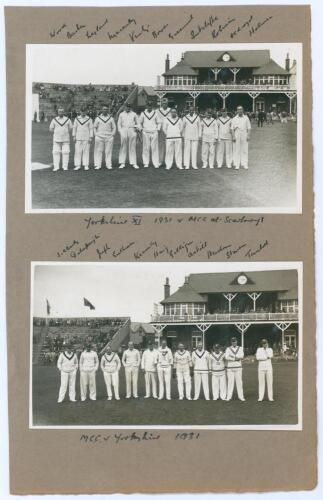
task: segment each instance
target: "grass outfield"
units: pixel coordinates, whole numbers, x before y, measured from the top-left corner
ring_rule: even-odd
[[[32,209],[123,208],[202,208],[245,207],[286,207],[296,205],[296,123],[290,122],[286,124],[277,123],[258,129],[253,123],[249,152],[249,170],[219,169],[179,170],[174,167],[168,172],[164,167],[157,169],[151,168],[136,170],[129,166],[122,170],[118,169],[119,134],[116,135],[113,151],[113,171],[104,170],[94,171],[92,166],[89,171],[73,171],[74,146],[72,143],[69,172],[54,172],[50,169],[32,171]],[[52,138],[48,130],[48,124],[40,123],[33,123],[32,142],[32,161],[50,165],[52,161]],[[142,166],[140,150],[142,146],[138,144],[138,164]],[[93,144],[89,158],[93,159]]]
[[[178,400],[176,380],[172,379],[172,401],[144,399],[144,378],[141,371],[139,377],[139,399],[124,400],[125,390],[124,369],[121,370],[120,385],[120,401],[107,401],[102,372],[98,371],[97,380],[97,402],[89,401],[72,403],[68,401],[57,405],[57,400],[60,378],[58,370],[53,366],[33,366],[33,425],[47,426],[94,425],[248,425],[278,425],[297,424],[297,361],[281,361],[274,364],[274,402],[265,401],[261,403],[257,403],[257,363],[245,364],[243,370],[244,391],[246,402],[241,402],[235,399],[229,402],[219,401],[207,401],[203,399],[196,401]],[[77,380],[77,399],[79,399],[79,374]]]

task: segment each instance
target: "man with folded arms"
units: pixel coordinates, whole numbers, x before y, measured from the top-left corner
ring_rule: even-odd
[[[148,342],[148,349],[145,350],[142,356],[141,363],[141,367],[144,372],[145,376],[145,380],[146,392],[145,398],[150,398],[150,389],[152,389],[152,394],[153,398],[157,398],[157,383],[156,379],[157,365],[157,352],[154,348],[153,342]]]
[[[191,383],[190,368],[192,365],[191,356],[182,343],[180,343],[177,350],[174,355],[174,369],[176,370],[177,382],[178,386],[179,400],[184,400],[184,386],[185,384],[186,399],[191,400]]]
[[[130,399],[132,394],[134,398],[138,398],[138,374],[140,363],[140,354],[138,350],[134,348],[134,344],[131,340],[128,344],[128,349],[124,351],[122,358],[122,364],[125,368],[126,386],[126,399]]]
[[[272,366],[273,350],[269,347],[267,339],[262,339],[261,346],[257,348],[256,354],[256,358],[258,362],[258,373],[259,393],[258,402],[263,401],[265,393],[265,386],[267,381],[268,400],[273,402],[273,373]]]
[[[81,401],[85,401],[87,397],[87,391],[89,387],[89,396],[92,401],[96,401],[96,372],[99,366],[99,360],[96,352],[92,348],[91,344],[87,344],[86,349],[81,353],[79,365],[80,371],[80,379]]]
[[[171,401],[171,377],[173,361],[173,356],[171,350],[167,346],[166,340],[162,340],[161,346],[158,351],[157,360],[157,368],[159,384],[159,395],[158,399],[160,400],[164,398],[164,394],[166,391],[166,399]]]
[[[61,376],[61,382],[59,391],[58,402],[59,403],[63,402],[68,386],[69,392],[69,398],[71,402],[75,402],[75,387],[76,375],[78,367],[78,362],[77,357],[75,353],[69,344],[66,344],[64,351],[60,354],[57,362],[57,366],[60,372]]]
[[[231,339],[231,345],[226,349],[225,354],[225,358],[227,362],[227,377],[228,381],[227,392],[227,396],[226,401],[230,401],[232,398],[234,387],[236,385],[238,397],[241,401],[245,401],[243,392],[242,373],[242,360],[244,357],[244,352],[242,347],[238,346],[236,336]]]
[[[194,369],[194,400],[199,399],[200,393],[201,385],[202,383],[205,400],[210,400],[209,391],[209,380],[208,382],[209,374],[209,353],[204,350],[202,342],[197,343],[197,348],[192,354],[192,362]]]

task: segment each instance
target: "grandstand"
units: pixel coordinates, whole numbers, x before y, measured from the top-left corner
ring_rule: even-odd
[[[33,320],[33,364],[55,364],[57,360],[58,356],[66,342],[71,343],[78,356],[83,349],[86,343],[90,341],[97,352],[99,353],[103,351],[107,343],[109,342],[114,351],[118,351],[128,340],[130,333],[130,319],[125,317],[85,318],[50,318],[50,319],[35,317]]]
[[[59,106],[63,106],[67,115],[73,119],[80,110],[82,106],[86,106],[88,114],[94,119],[100,111],[103,104],[109,106],[111,114],[116,115],[127,101],[134,105],[137,99],[138,87],[134,83],[130,85],[92,85],[91,83],[87,85],[80,85],[52,83],[46,83],[34,82],[32,88],[33,96],[38,96],[33,111],[33,116],[36,114],[37,121],[49,121],[55,116]]]

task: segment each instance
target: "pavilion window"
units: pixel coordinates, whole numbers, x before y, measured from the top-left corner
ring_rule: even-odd
[[[283,312],[289,313],[292,312],[298,312],[298,301],[296,300],[283,300],[281,301],[280,302],[280,310]]]
[[[202,342],[202,338],[201,334],[197,333],[198,332],[193,332],[192,337],[192,349],[196,349],[199,342]]]
[[[183,85],[187,85],[187,80],[184,76],[183,81]]]

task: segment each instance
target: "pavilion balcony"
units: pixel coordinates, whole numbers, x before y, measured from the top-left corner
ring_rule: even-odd
[[[176,323],[193,323],[197,322],[216,323],[224,323],[241,321],[262,322],[291,321],[298,321],[298,312],[259,312],[237,313],[231,313],[226,313],[207,314],[197,315],[192,315],[188,314],[182,315],[152,315],[151,320],[152,323],[167,323],[171,324]]]
[[[280,92],[296,92],[296,88],[294,88],[289,84],[252,84],[254,83],[241,84],[237,83],[233,84],[199,84],[177,85],[174,84],[170,85],[159,85],[154,87],[155,91],[160,93],[165,92],[202,92],[206,93],[211,92],[211,93],[224,92],[255,92],[259,93],[264,92],[271,92],[275,93]]]

